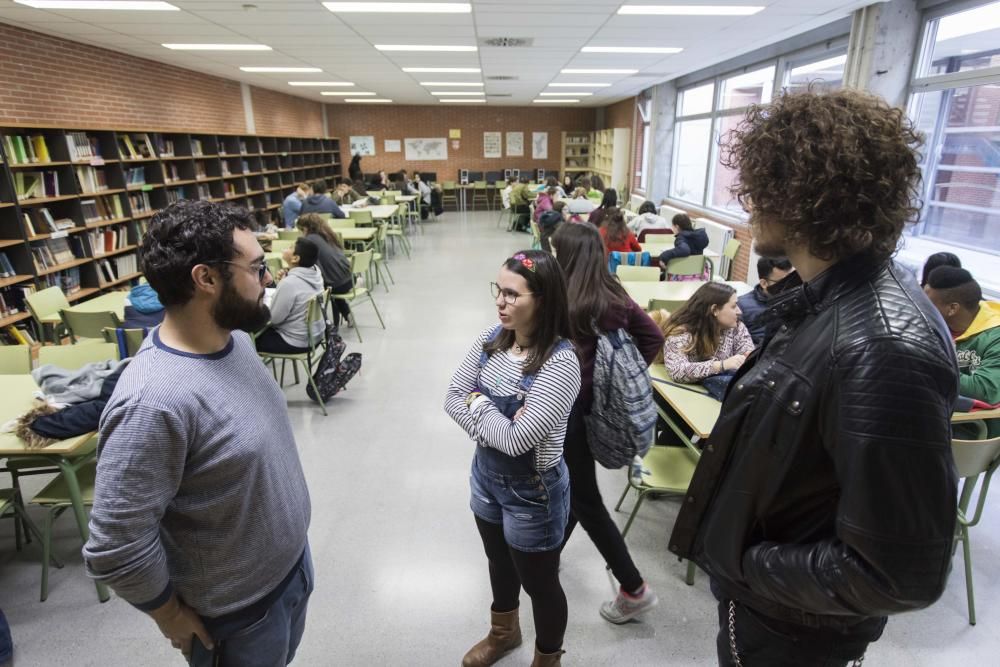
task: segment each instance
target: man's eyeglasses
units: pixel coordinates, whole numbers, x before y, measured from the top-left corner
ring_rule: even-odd
[[[495,300],[502,294],[506,303],[513,306],[519,296],[531,296],[531,293],[520,294],[512,290],[502,288],[495,282],[490,282],[491,292],[494,299]]]
[[[268,267],[266,262],[259,262],[252,263],[248,266],[229,260],[212,260],[214,261],[205,262],[205,264],[216,264],[221,263],[236,266],[245,270],[249,270],[251,273],[256,272],[258,277],[258,282],[263,282],[268,272]]]

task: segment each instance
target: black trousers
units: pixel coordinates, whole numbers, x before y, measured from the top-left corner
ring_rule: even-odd
[[[596,474],[596,463],[588,446],[582,408],[578,401],[573,407],[569,417],[564,445],[564,458],[570,475],[570,503],[571,511],[565,534],[564,545],[569,539],[577,523],[581,525],[595,545],[623,589],[631,593],[640,589],[644,582],[630,555],[621,533],[605,505],[598,486]]]
[[[256,339],[256,349],[261,352],[268,352],[276,354],[297,354],[307,352],[309,348],[301,348],[288,344],[281,336],[275,328],[267,327]]]
[[[872,618],[847,631],[824,628],[813,628],[785,623],[766,617],[737,602],[733,622],[736,647],[741,664],[747,667],[845,667],[865,654],[869,644],[880,637],[885,627],[886,618]],[[720,667],[735,667],[730,640],[729,623],[729,600],[722,599],[718,607],[720,630],[717,639],[718,660]]]
[[[510,547],[504,538],[502,525],[491,523],[476,517],[476,522],[489,563],[489,571],[493,600],[492,611],[500,613],[512,611],[519,607],[519,594],[522,587],[531,599],[536,635],[536,646],[542,653],[554,653],[562,648],[568,617],[567,601],[559,580],[559,551],[535,552],[522,552]]]
[[[351,311],[349,305],[346,300],[338,299],[333,299],[333,324],[338,327],[342,316],[345,320],[350,317]],[[333,294],[346,293],[353,289],[354,285],[353,275],[349,280],[339,285],[331,286],[331,291]]]

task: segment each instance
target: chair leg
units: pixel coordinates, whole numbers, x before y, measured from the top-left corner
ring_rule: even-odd
[[[383,261],[382,264],[389,278],[393,285],[395,284],[394,279],[389,268],[388,263],[387,261]],[[387,290],[388,292],[388,287]]]
[[[620,511],[621,506],[625,499],[629,491],[633,487],[627,483],[623,492],[618,502],[615,507],[615,511]]]
[[[638,497],[627,522],[622,532],[623,539],[625,538],[644,499],[646,495],[644,491],[639,491]]]
[[[43,556],[40,601],[42,602],[46,601],[48,593],[48,587],[49,561],[51,554],[51,538],[54,509],[49,508],[46,514],[44,525],[42,539]]]
[[[308,384],[311,386],[317,398],[320,398],[320,394],[317,386],[314,379],[312,372],[307,370]],[[324,416],[328,416],[328,413],[321,399],[317,401]]]
[[[687,571],[685,581],[687,585],[692,586],[694,585],[696,565],[692,561],[688,561]]]
[[[964,559],[969,621],[970,625],[976,625],[975,604],[970,547],[968,529],[966,526],[961,526],[961,538],[963,545],[963,555]]]
[[[293,373],[295,382],[293,383],[297,386],[300,382],[299,372],[298,367],[298,363],[293,362]]]
[[[375,311],[380,323],[380,324],[384,331],[386,328],[384,322],[382,318],[375,302],[371,295],[370,291],[368,295],[371,303]]]

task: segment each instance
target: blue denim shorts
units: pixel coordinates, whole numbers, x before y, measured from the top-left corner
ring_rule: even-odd
[[[504,454],[494,451],[486,452],[484,447],[479,447],[473,461],[470,475],[471,493],[470,506],[474,514],[484,521],[502,525],[506,542],[514,549],[524,552],[539,552],[556,550],[561,547],[569,515],[570,500],[569,477],[565,462],[561,459],[558,464],[544,471],[525,471],[526,474],[513,474],[496,470],[496,466],[490,466],[491,460]]]

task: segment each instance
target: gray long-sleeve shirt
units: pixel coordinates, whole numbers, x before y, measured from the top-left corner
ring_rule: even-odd
[[[270,593],[291,569],[304,549],[310,516],[310,501],[283,394],[258,358],[248,334],[236,331],[225,349],[212,355],[195,355],[171,349],[159,340],[159,327],[152,332],[121,377],[101,420],[99,457],[89,539],[83,551],[89,575],[109,585],[121,597],[146,612],[163,604],[174,591],[201,615],[211,617],[242,609]]]

